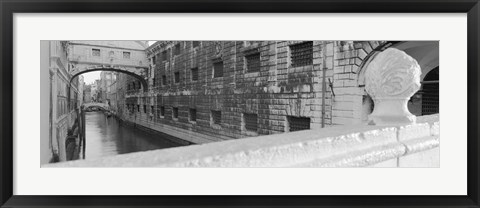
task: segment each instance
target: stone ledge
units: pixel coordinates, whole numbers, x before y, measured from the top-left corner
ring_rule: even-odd
[[[126,154],[92,160],[76,161],[45,165],[41,167],[351,167],[370,166],[381,162],[435,148],[439,146],[439,137],[431,135],[431,127],[429,123],[420,123],[402,126],[384,127],[363,125],[347,126],[339,126],[322,129],[310,130],[224,141],[198,145]],[[438,118],[430,123],[438,125]],[[404,139],[398,139],[406,135]]]

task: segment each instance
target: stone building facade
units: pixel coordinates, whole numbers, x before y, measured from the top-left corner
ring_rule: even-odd
[[[346,41],[159,41],[145,50],[150,66],[143,78],[148,81],[148,88],[141,84],[139,79],[125,75],[119,75],[117,82],[118,94],[124,96],[123,103],[118,103],[120,118],[147,128],[167,133],[193,143],[199,143],[295,131],[305,129],[315,129],[332,126],[366,122],[369,115],[373,108],[373,103],[364,88],[364,69],[377,53],[391,47],[396,47],[406,52],[417,60],[422,69],[422,79],[431,71],[437,70],[436,105],[438,114],[438,42]],[[426,94],[421,90],[408,102],[410,111],[420,115],[424,114],[422,99]],[[432,98],[435,103],[435,91]]]
[[[68,41],[41,41],[41,71],[46,74],[49,74],[49,81],[47,90],[48,92],[48,103],[49,129],[48,127],[49,137],[41,137],[41,164],[52,162],[66,161],[66,140],[67,134],[74,124],[78,116],[77,111],[83,100],[82,91],[83,80],[79,80],[79,76],[71,80],[71,76],[69,72],[72,70],[67,59],[68,55]],[[47,110],[45,105],[44,110]]]

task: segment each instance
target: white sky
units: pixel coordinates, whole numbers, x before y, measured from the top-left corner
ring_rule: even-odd
[[[101,71],[97,71],[93,72],[89,72],[81,75],[84,77],[84,81],[86,85],[91,84],[95,81],[95,80],[100,79],[100,75]],[[157,41],[148,41],[149,46],[155,43]]]
[[[81,75],[84,77],[84,81],[86,85],[91,84],[95,81],[95,80],[100,79],[100,75],[101,71],[97,71],[93,72],[89,72]]]

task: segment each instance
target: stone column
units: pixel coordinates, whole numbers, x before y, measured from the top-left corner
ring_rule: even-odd
[[[394,48],[389,48],[384,51],[376,55],[367,67],[365,74],[365,88],[367,92],[372,98],[374,102],[374,108],[372,114],[369,115],[369,123],[375,125],[393,125],[415,123],[416,117],[410,113],[407,107],[407,103],[410,98],[420,87],[420,78],[421,70],[416,60],[404,52]]]

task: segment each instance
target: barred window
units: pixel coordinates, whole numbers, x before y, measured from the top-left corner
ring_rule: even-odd
[[[174,75],[174,79],[175,83],[179,83],[180,81],[180,72],[175,72]]]
[[[179,55],[180,53],[181,47],[180,43],[179,43],[175,45],[174,50],[174,55]]]
[[[167,83],[166,75],[163,75],[162,78],[162,85],[166,85]]]
[[[174,119],[178,119],[178,107],[173,107],[172,110],[172,115]]]
[[[308,41],[310,42],[305,42],[298,44],[292,45],[290,46],[291,54],[292,67],[296,67],[309,65],[313,64],[313,41]]]
[[[260,53],[255,53],[257,54],[253,54],[245,56],[245,58],[247,66],[247,72],[256,72],[260,71]]]
[[[167,50],[166,50],[162,52],[162,57],[161,55],[162,61],[166,61],[167,59]]]
[[[254,114],[244,113],[244,115],[245,129],[249,131],[257,132],[258,125],[257,114]]]
[[[100,56],[100,49],[92,49],[92,56]]]
[[[130,52],[123,52],[123,58],[126,59],[130,59]]]
[[[191,71],[191,80],[193,81],[197,81],[198,79],[198,68],[192,68]]]
[[[189,116],[190,121],[196,121],[196,116],[197,118],[196,113],[197,113],[196,109],[190,108],[189,110],[189,114],[190,118]]]
[[[214,124],[216,124],[220,125],[221,123],[221,111],[213,111],[212,109],[211,114],[212,120]]]
[[[298,117],[288,116],[287,118],[289,125],[289,131],[291,132],[295,131],[306,130],[310,129],[310,120],[312,119],[305,117]]]
[[[192,41],[192,48],[194,48],[199,47],[200,43],[200,41]]]
[[[217,62],[213,64],[214,71],[213,76],[215,78],[219,77],[223,77],[223,71],[224,67],[223,65],[223,61],[219,61],[221,62]]]

